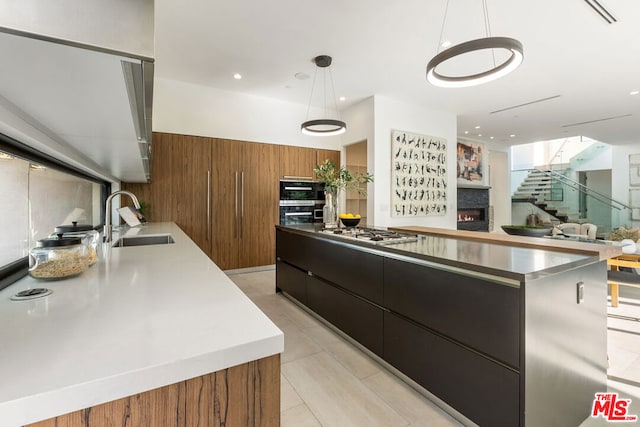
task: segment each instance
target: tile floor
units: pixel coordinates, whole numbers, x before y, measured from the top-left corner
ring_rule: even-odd
[[[286,427],[322,426],[327,427],[368,426],[427,426],[431,427],[462,426],[459,422],[346,340],[283,296],[274,294],[275,284],[275,269],[252,272],[232,272],[228,275],[285,334],[285,349],[281,359],[281,426]],[[621,289],[620,307],[608,309],[614,317],[609,317],[608,348],[610,363],[608,389],[632,400],[629,413],[640,415],[640,290]],[[581,427],[591,427],[612,425],[599,418],[586,420]]]

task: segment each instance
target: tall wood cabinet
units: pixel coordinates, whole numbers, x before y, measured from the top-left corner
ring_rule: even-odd
[[[339,165],[340,153],[336,151],[184,135],[161,133],[154,133],[152,168],[152,180],[150,184],[123,183],[122,188],[131,191],[149,205],[148,220],[155,221],[175,221],[222,270],[275,264],[275,226],[279,220],[279,182],[285,175],[314,178],[313,168],[327,157]]]
[[[152,168],[153,180],[151,184],[122,183],[122,188],[136,194],[139,200],[147,205],[148,221],[172,221],[179,225],[204,252],[211,256],[211,244],[207,205],[207,196],[210,183],[208,178],[211,162],[211,139],[172,134],[155,133],[153,141],[153,155]]]
[[[212,207],[212,248],[211,257],[222,269],[239,268],[273,264],[275,260],[275,234],[274,227],[278,222],[278,149],[276,145],[217,139],[212,144],[212,190],[211,195]]]

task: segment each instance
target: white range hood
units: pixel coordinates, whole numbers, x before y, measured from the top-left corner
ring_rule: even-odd
[[[0,132],[22,143],[112,181],[145,182],[149,180],[153,67],[153,1],[139,2],[102,2],[118,6],[123,13],[127,4],[136,3],[136,13],[145,12],[142,26],[137,24],[128,14],[130,20],[108,30],[109,18],[90,21],[83,20],[85,28],[49,24],[56,21],[56,15],[74,9],[65,7],[47,7],[27,19],[16,10],[25,10],[25,2],[8,2],[17,6],[0,6],[0,50],[3,64],[0,68]],[[104,8],[93,7],[90,11],[85,5],[82,11],[85,15],[106,13]],[[80,2],[74,0],[62,0],[69,7]],[[95,22],[98,28],[90,28],[85,22]],[[139,5],[145,2],[148,7],[142,11]],[[134,45],[125,45],[126,40],[134,40]],[[63,22],[75,22],[67,17]],[[26,0],[27,5],[36,1]],[[150,11],[151,23],[147,19]],[[123,28],[126,23],[131,29]],[[49,19],[42,18],[48,13]]]

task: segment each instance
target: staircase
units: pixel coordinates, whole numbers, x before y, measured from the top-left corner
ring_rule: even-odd
[[[550,171],[538,170],[537,169],[529,172],[526,177],[512,196],[512,202],[527,202],[533,204],[553,217],[556,218],[558,223],[563,222],[575,222],[579,223],[588,222],[586,218],[580,218],[580,214],[576,212],[569,212],[569,208],[563,204],[563,189],[554,185],[554,179],[549,175]]]

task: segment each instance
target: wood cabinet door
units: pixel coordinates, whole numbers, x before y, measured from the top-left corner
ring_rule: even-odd
[[[325,160],[329,160],[333,162],[336,166],[340,167],[340,151],[333,150],[317,149],[316,152],[316,164],[318,165],[322,164]]]
[[[211,245],[209,226],[209,219],[210,215],[208,193],[209,188],[210,158],[211,152],[209,138],[173,134],[155,133],[153,141],[154,150],[152,164],[153,181],[149,186],[150,190],[146,196],[148,200],[151,220],[158,222],[163,221],[173,221],[210,257]]]
[[[279,220],[279,185],[278,162],[278,146],[272,144],[254,143],[244,143],[242,147],[239,171],[240,169],[240,225],[239,268],[275,264],[275,226]]]
[[[211,211],[210,200],[211,178],[211,139],[202,137],[178,136],[174,143],[176,181],[174,183],[177,187],[173,195],[175,212],[174,216],[176,224],[209,256],[211,256],[211,238],[210,227]]]
[[[221,139],[212,140],[211,149],[211,237],[212,245],[211,258],[222,270],[237,268],[239,264],[238,259],[238,250],[240,231],[240,172],[239,163],[243,142]]]
[[[315,149],[309,148],[290,146],[278,146],[279,154],[279,179],[304,179],[309,180],[314,179],[314,168],[316,164],[317,157]]]

